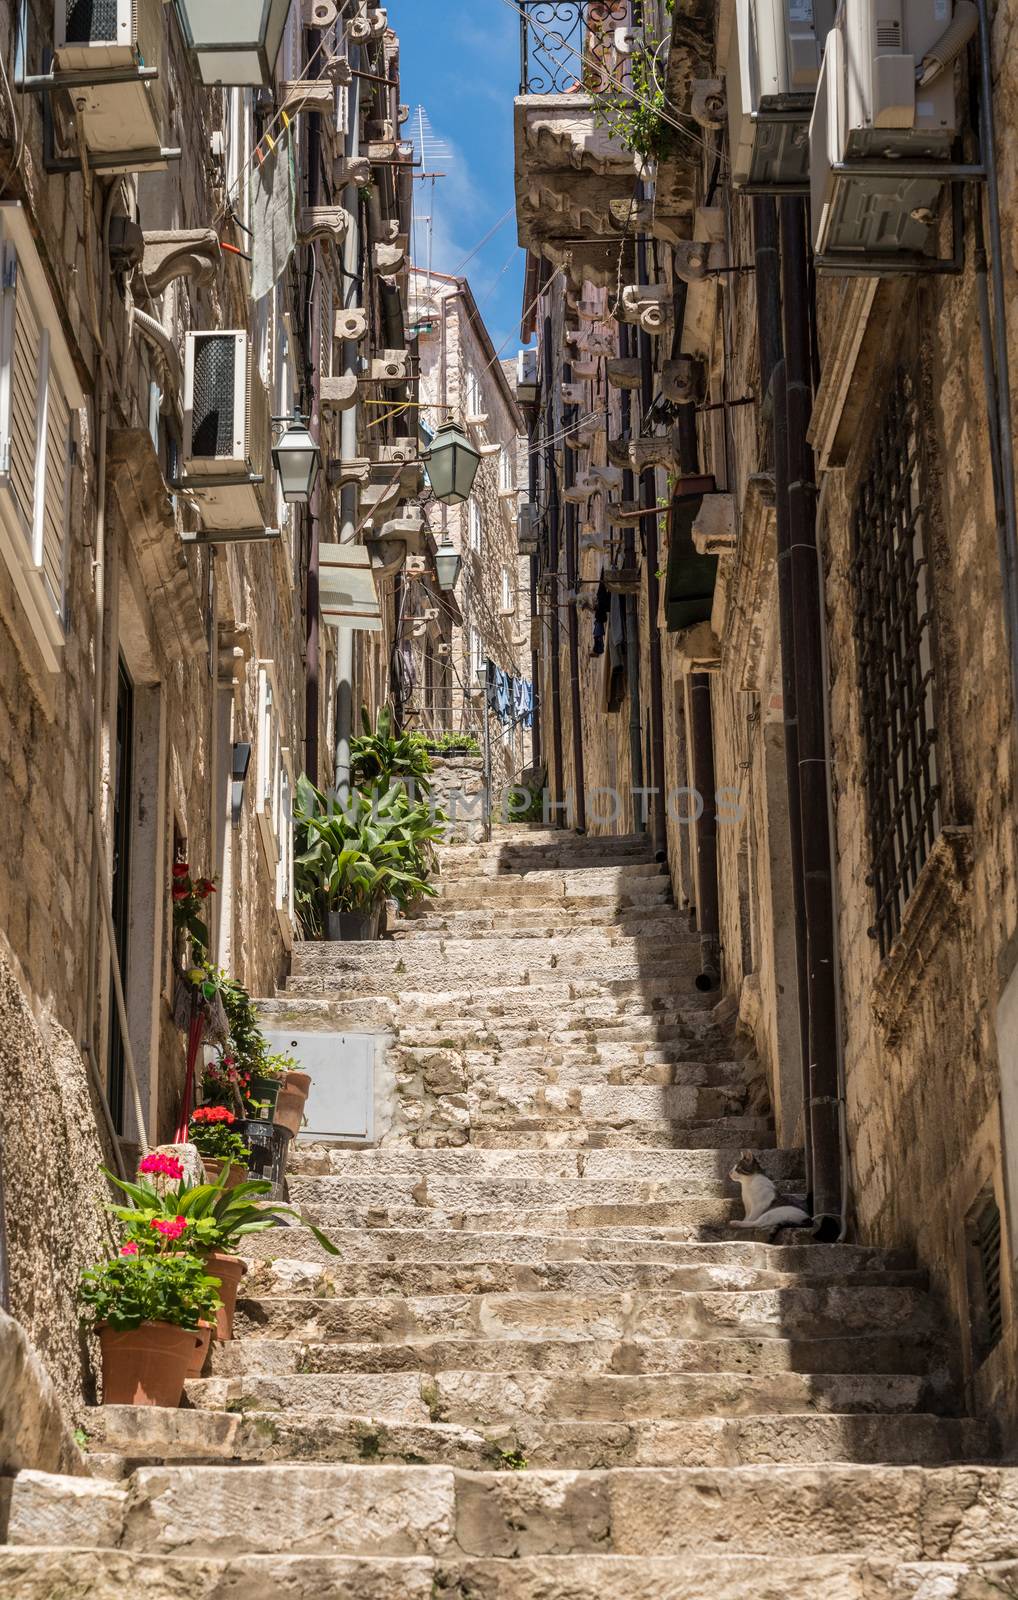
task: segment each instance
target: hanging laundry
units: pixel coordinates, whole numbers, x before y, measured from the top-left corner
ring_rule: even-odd
[[[531,729],[534,724],[535,692],[534,685],[528,680],[525,684],[525,709],[523,722],[525,728]]]
[[[251,297],[255,302],[271,291],[286,267],[296,245],[296,190],[291,133],[289,129],[266,151],[261,150],[251,178],[252,196]]]
[[[515,723],[525,723],[528,699],[527,692],[530,686],[528,682],[522,678],[514,678],[513,683],[513,718]]]
[[[501,722],[505,725],[510,719],[510,678],[503,670],[495,667],[495,710]]]

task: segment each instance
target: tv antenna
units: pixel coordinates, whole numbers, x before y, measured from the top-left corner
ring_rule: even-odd
[[[436,134],[424,106],[419,104],[414,110],[411,120],[413,155],[416,169],[414,181],[430,185],[429,210],[427,215],[414,216],[414,230],[420,222],[426,229],[427,293],[430,299],[432,270],[436,191],[436,181],[447,176],[447,172],[437,168],[449,166],[453,158],[452,146]]]

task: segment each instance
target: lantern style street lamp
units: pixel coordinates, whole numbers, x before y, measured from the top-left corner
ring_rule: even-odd
[[[462,557],[454,548],[447,532],[436,552],[435,559],[436,576],[439,588],[444,591],[449,591],[454,589],[462,568]]]
[[[470,495],[481,457],[457,423],[447,421],[437,429],[428,453],[423,457],[429,482],[436,499],[448,504],[464,503]]]
[[[193,54],[201,81],[207,85],[269,87],[292,0],[175,0],[187,47]]]
[[[287,423],[285,429],[272,450],[273,465],[279,477],[284,501],[288,503],[305,503],[309,501],[314,489],[320,469],[321,455],[319,447],[312,437],[304,420],[296,414],[290,419],[273,419]]]

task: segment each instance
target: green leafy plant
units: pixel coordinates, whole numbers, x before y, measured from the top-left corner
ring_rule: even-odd
[[[321,1246],[334,1256],[340,1253],[325,1234],[301,1217],[293,1208],[273,1202],[269,1206],[258,1202],[272,1190],[270,1181],[259,1179],[248,1180],[231,1188],[225,1187],[229,1171],[225,1166],[217,1182],[197,1185],[180,1184],[162,1195],[144,1179],[131,1184],[104,1168],[104,1175],[131,1200],[130,1206],[110,1206],[111,1211],[125,1226],[127,1243],[145,1255],[164,1248],[166,1236],[183,1241],[183,1247],[192,1251],[217,1251],[233,1255],[244,1237],[281,1225],[283,1218],[293,1219],[309,1229]]]
[[[376,727],[373,731],[366,708],[362,708],[362,735],[351,740],[351,779],[362,788],[388,787],[394,780],[412,786],[415,796],[427,796],[431,790],[430,774],[432,769],[424,739],[419,733],[405,732],[398,736],[393,732],[391,711],[387,705],[379,711]]]
[[[430,754],[441,755],[450,750],[458,752],[462,751],[469,755],[480,756],[482,752],[478,742],[471,734],[447,732],[439,735],[426,738],[425,747]]]
[[[421,896],[436,893],[428,881],[434,865],[434,843],[443,833],[435,813],[424,803],[412,803],[399,781],[370,795],[353,789],[343,804],[331,801],[303,775],[297,784],[295,880],[303,902],[312,904],[318,927],[325,912],[367,912],[384,896],[389,895],[402,907]]]
[[[190,938],[192,949],[196,956],[201,957],[207,952],[210,942],[209,930],[204,914],[205,903],[216,891],[215,880],[207,878],[193,878],[188,863],[184,861],[174,862],[172,870],[172,899],[174,928]]]
[[[595,122],[604,128],[628,150],[647,161],[657,161],[670,149],[674,130],[662,114],[667,108],[666,98],[655,69],[655,58],[660,42],[649,33],[642,44],[630,57],[631,93],[611,86],[604,88],[602,75],[597,72],[597,81],[589,85],[595,100]]]
[[[188,1141],[193,1144],[202,1156],[212,1160],[219,1160],[246,1167],[251,1159],[251,1150],[242,1137],[232,1130],[233,1114],[222,1107],[201,1107],[194,1112],[188,1130]],[[204,1113],[226,1111],[225,1117],[210,1117]]]
[[[219,1308],[219,1280],[207,1274],[204,1262],[190,1254],[152,1254],[128,1252],[117,1258],[88,1269],[82,1273],[79,1292],[81,1300],[90,1308],[97,1323],[106,1323],[118,1332],[133,1329],[145,1322],[166,1322],[183,1328],[196,1329],[200,1321],[213,1321]]]

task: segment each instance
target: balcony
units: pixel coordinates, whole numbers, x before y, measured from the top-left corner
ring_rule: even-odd
[[[608,287],[617,276],[620,230],[612,212],[612,201],[631,202],[641,171],[641,161],[599,125],[594,96],[611,81],[621,81],[625,61],[616,52],[615,32],[630,26],[629,0],[524,0],[521,15],[521,89],[515,104],[516,183],[519,242],[535,256],[565,268],[573,288],[579,292],[585,282]]]

